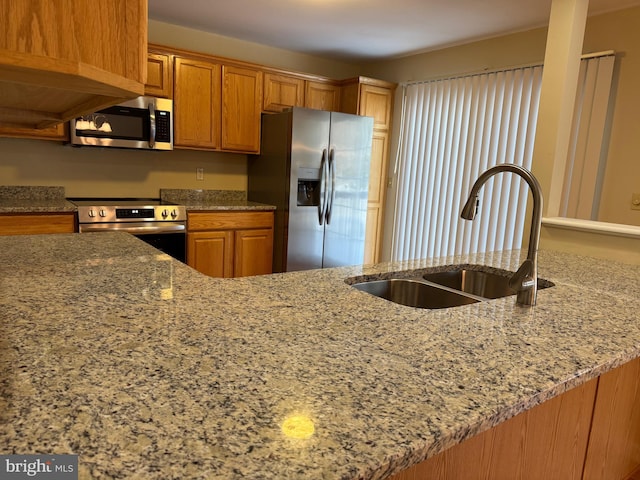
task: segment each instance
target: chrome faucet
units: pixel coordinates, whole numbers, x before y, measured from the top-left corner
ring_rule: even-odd
[[[487,170],[478,177],[471,190],[468,198],[461,212],[461,218],[468,220],[474,220],[479,204],[477,196],[480,189],[490,177],[501,172],[509,172],[514,173],[522,177],[530,187],[533,197],[533,205],[532,220],[527,258],[509,280],[509,286],[517,292],[517,298],[516,303],[519,305],[532,306],[536,304],[537,290],[537,256],[541,225],[543,203],[541,186],[531,172],[515,164],[504,163],[493,167]]]

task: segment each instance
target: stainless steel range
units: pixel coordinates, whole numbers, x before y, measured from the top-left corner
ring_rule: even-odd
[[[114,198],[72,198],[67,199],[77,206],[79,233],[93,232],[122,231],[130,233],[177,259],[185,263],[186,256],[186,210],[184,206],[162,201],[158,199]]]

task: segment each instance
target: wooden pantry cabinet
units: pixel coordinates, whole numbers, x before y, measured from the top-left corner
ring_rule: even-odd
[[[379,261],[383,236],[384,215],[388,177],[389,159],[389,148],[394,99],[396,84],[363,77],[358,77],[342,81],[340,112],[356,114],[373,117],[374,121],[367,215],[365,243],[365,263],[375,263]]]
[[[187,224],[187,264],[200,272],[213,277],[229,278],[272,273],[273,233],[274,215],[272,211],[228,211],[226,212],[189,212]]]
[[[68,213],[44,214],[0,214],[0,235],[17,235],[40,234],[67,233],[73,233],[75,230],[75,215],[72,211]]]

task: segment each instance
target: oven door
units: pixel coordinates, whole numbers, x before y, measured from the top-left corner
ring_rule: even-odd
[[[79,224],[79,233],[96,232],[121,231],[129,233],[144,241],[159,250],[186,264],[186,227],[184,222],[124,222],[120,223],[109,223]]]

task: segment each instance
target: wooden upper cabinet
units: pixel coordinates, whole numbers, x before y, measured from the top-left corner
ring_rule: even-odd
[[[20,128],[0,127],[0,137],[5,137],[24,138],[44,140],[65,141],[69,141],[68,123],[64,122],[50,127],[40,129],[28,128]]]
[[[221,102],[221,68],[218,64],[185,58],[175,57],[174,62],[174,145],[178,147],[193,148],[216,149],[220,147]]]
[[[263,112],[282,112],[288,108],[296,106],[329,111],[338,111],[340,107],[340,86],[334,81],[330,80],[306,78],[302,75],[265,72],[264,77],[264,91]]]
[[[147,39],[147,0],[101,0],[97,2],[64,0],[0,0],[0,17],[2,21],[0,32],[0,126],[16,128],[46,128],[119,102],[143,94],[146,77]]]
[[[145,95],[167,98],[173,98],[173,68],[171,55],[162,53],[149,52],[147,62],[147,80],[145,86]]]
[[[334,83],[314,81],[307,81],[305,88],[305,107],[310,108],[328,111],[339,111],[340,103],[340,87]]]
[[[288,108],[296,106],[300,107],[304,106],[305,82],[303,79],[288,75],[269,73],[264,73],[264,88],[263,111],[268,112],[281,112]]]
[[[361,115],[373,117],[374,121],[374,129],[390,130],[391,123],[393,98],[393,93],[389,88],[385,88],[372,85],[362,85],[360,92],[360,105],[359,114]]]
[[[254,153],[260,150],[260,121],[262,102],[262,72],[256,69],[226,65],[222,65],[222,150],[236,151]]]

